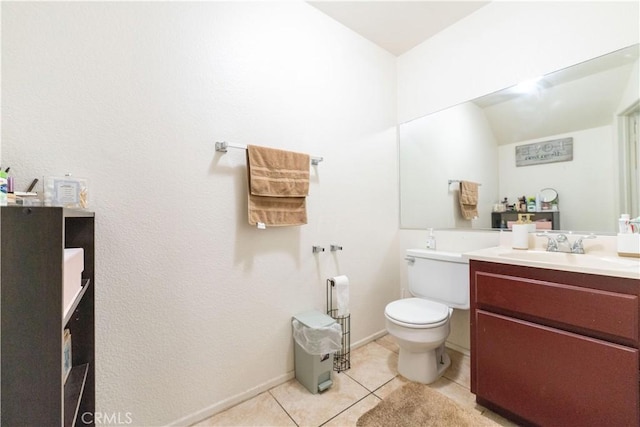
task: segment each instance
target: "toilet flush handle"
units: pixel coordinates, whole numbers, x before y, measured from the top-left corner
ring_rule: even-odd
[[[411,256],[407,256],[404,258],[410,265],[414,264],[415,260],[415,257]]]

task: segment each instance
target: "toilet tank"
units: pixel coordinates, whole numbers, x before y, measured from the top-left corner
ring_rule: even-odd
[[[461,309],[469,309],[469,269],[468,260],[460,253],[420,249],[408,249],[406,255],[408,274],[408,285],[410,293],[414,296],[439,302],[451,307]]]

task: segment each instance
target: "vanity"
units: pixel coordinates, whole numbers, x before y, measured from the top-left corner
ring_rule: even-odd
[[[521,251],[502,246],[466,253],[470,260],[471,322],[471,389],[478,403],[524,425],[557,426],[640,426],[640,361],[639,357],[640,301],[640,260],[617,257],[615,253],[570,254],[545,252],[540,246],[537,250]]]

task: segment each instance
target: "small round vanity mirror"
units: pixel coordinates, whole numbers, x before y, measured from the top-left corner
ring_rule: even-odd
[[[540,191],[540,193],[541,201],[545,203],[551,203],[558,199],[558,195],[557,191],[551,188],[545,188]]]
[[[540,206],[543,211],[551,210],[556,211],[558,210],[558,195],[557,191],[551,188],[547,188],[540,190],[540,193],[539,193],[541,201]]]

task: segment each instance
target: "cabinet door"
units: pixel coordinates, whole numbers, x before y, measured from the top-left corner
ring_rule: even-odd
[[[476,359],[472,364],[483,367],[477,371],[476,393],[480,404],[485,400],[509,411],[535,424],[543,426],[637,426],[640,418],[638,398],[639,376],[639,361],[638,350],[487,312],[478,309],[476,313]]]
[[[1,273],[1,335],[1,402],[0,425],[5,426],[43,426],[60,424],[62,409],[62,331],[61,327],[62,311],[62,296],[63,224],[62,209],[2,207],[0,218],[2,242]]]

